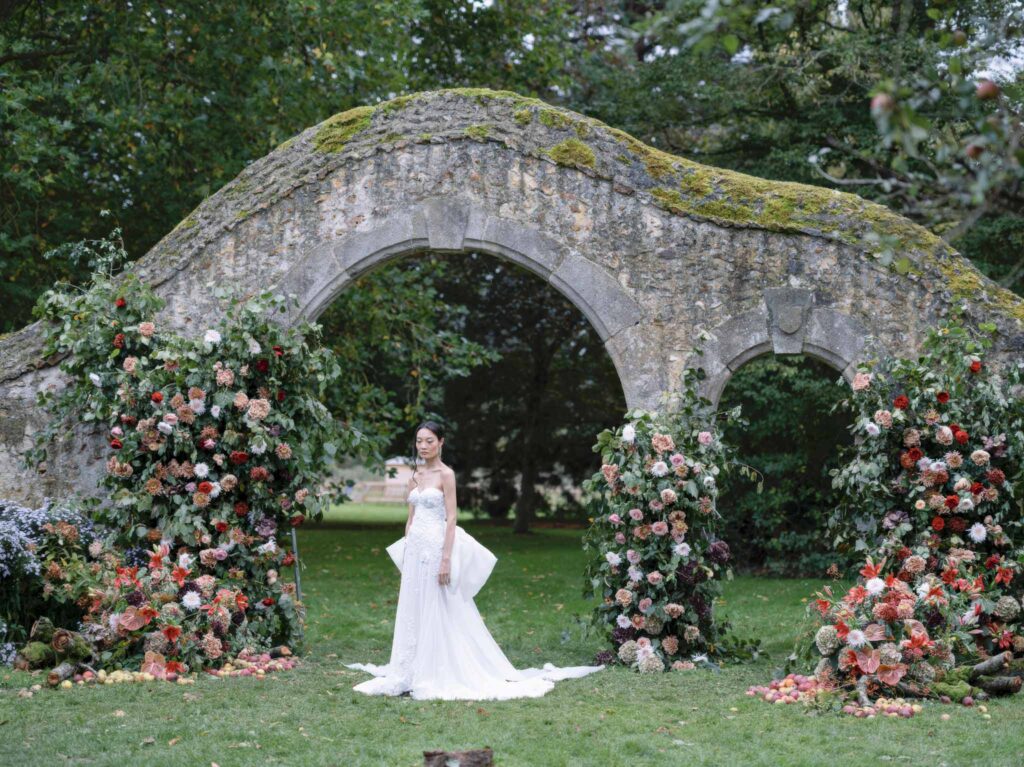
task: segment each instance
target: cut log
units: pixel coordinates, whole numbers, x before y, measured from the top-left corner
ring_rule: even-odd
[[[456,765],[460,767],[493,767],[493,751],[489,746],[482,749],[449,752],[437,750],[424,751],[424,767],[448,767]]]
[[[1012,656],[1011,652],[1007,651],[993,656],[977,664],[971,669],[969,678],[972,683],[978,678],[984,675],[987,676],[993,675],[1006,670],[1009,666]]]
[[[41,641],[31,641],[24,646],[19,652],[15,664],[20,670],[28,670],[34,668],[48,667],[53,665],[57,660],[56,654],[52,648],[48,644]]]
[[[48,673],[47,682],[49,686],[54,687],[58,686],[63,681],[71,677],[75,672],[75,665],[68,662],[63,662]]]
[[[1008,695],[1018,693],[1021,689],[1023,680],[1017,676],[996,676],[994,677],[982,677],[978,679],[978,684],[983,690],[992,695]]]

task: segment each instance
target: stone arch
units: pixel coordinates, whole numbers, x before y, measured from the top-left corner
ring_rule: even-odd
[[[389,258],[422,250],[479,250],[523,264],[571,299],[593,323],[615,363],[629,406],[656,407],[687,365],[695,364],[694,343],[703,328],[716,335],[703,361],[710,375],[705,385],[716,401],[731,370],[759,351],[797,349],[831,362],[849,376],[853,364],[870,351],[864,339],[903,355],[914,352],[930,326],[956,306],[964,309],[967,322],[992,322],[999,331],[989,359],[998,364],[1024,352],[1024,301],[985,277],[940,239],[885,208],[852,195],[807,185],[773,182],[709,167],[657,150],[599,121],[515,93],[477,89],[454,89],[413,94],[340,113],[307,129],[251,165],[199,206],[131,268],[168,302],[159,321],[187,334],[200,333],[224,311],[210,285],[230,284],[249,296],[275,285],[299,297],[299,315],[314,316],[355,276]],[[0,496],[28,502],[86,487],[101,468],[102,444],[84,441],[59,454],[42,479],[24,470],[19,459],[40,417],[33,400],[40,388],[63,385],[55,360],[43,359],[39,323],[0,339]]]
[[[691,364],[703,366],[708,377],[701,383],[700,392],[717,406],[724,389],[732,375],[745,363],[763,354],[805,354],[829,365],[851,383],[869,337],[867,330],[858,320],[829,308],[815,305],[813,290],[796,288],[765,289],[762,303],[752,310],[728,320],[710,331],[710,339],[704,344],[702,355],[691,358]]]

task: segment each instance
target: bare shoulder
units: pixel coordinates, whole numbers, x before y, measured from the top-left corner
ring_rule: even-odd
[[[455,483],[455,471],[450,467],[444,464],[440,470],[442,481],[453,486]]]

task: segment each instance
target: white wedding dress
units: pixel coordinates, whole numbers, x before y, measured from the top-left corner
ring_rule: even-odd
[[[444,494],[439,488],[413,489],[408,500],[415,503],[413,520],[406,536],[386,548],[401,572],[401,577],[390,662],[382,666],[369,663],[344,664],[349,668],[367,671],[375,676],[357,684],[352,689],[371,695],[400,695],[408,691],[414,699],[489,700],[544,696],[558,680],[580,677],[603,669],[605,665],[558,667],[546,662],[542,668],[515,669],[488,631],[473,599],[492,571],[497,557],[458,526],[451,554],[451,577],[449,585],[439,585],[438,576],[446,528]]]

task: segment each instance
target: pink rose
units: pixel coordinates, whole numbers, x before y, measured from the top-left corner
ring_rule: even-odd
[[[641,556],[637,551],[632,549],[628,549],[626,553],[627,560],[632,564],[636,564],[640,562]]]
[[[677,467],[681,465],[686,461],[683,455],[679,453],[674,453],[670,458],[670,462],[673,467]]]
[[[711,432],[705,431],[701,431],[698,436],[698,442],[702,445],[709,445],[712,441],[712,436]]]
[[[667,534],[669,530],[668,524],[662,520],[658,520],[652,524],[651,529],[654,534],[660,536]]]
[[[638,604],[638,608],[641,612],[645,612],[647,610],[652,606],[653,602],[652,598],[644,597]]]
[[[608,516],[608,521],[612,524],[617,525],[621,525],[622,521],[619,515],[615,513],[613,513]]]
[[[657,585],[662,582],[663,577],[662,573],[656,570],[647,574],[647,578],[648,582],[652,585]]]
[[[643,519],[643,512],[638,508],[633,508],[628,511],[630,517],[635,521],[639,521]]]
[[[616,543],[620,544],[624,544],[626,542],[626,538],[625,534],[621,532],[617,532],[615,535],[615,539]]]

